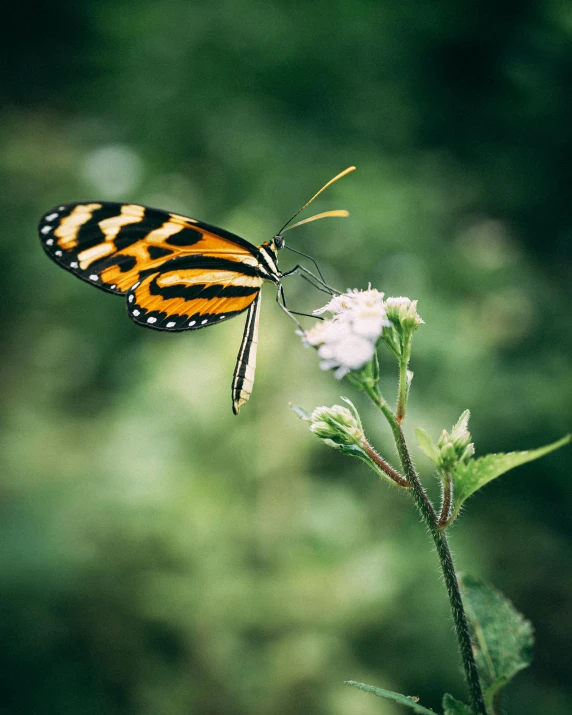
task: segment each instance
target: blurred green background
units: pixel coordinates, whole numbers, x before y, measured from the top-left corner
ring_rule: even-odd
[[[316,353],[304,349],[268,287],[264,291],[257,379],[252,399],[237,418],[231,414],[230,383],[244,320],[211,330],[171,335],[140,329],[128,320],[121,299],[94,290],[57,267],[43,254],[36,233],[38,216],[56,203],[88,199],[129,200],[197,216],[260,244],[327,180],[351,163],[359,168],[320,198],[314,209],[348,208],[350,219],[318,222],[289,234],[289,245],[317,256],[328,281],[343,288],[372,285],[387,293],[417,298],[425,324],[416,335],[408,434],[421,425],[435,437],[470,407],[477,454],[541,446],[568,431],[572,409],[570,307],[572,216],[572,8],[565,0],[498,2],[487,0],[285,2],[150,0],[13,3],[3,9],[0,84],[1,321],[1,664],[4,714],[394,715],[400,708],[341,685],[344,679],[360,680],[421,697],[422,703],[437,710],[443,690],[465,697],[444,589],[429,541],[408,497],[379,483],[366,467],[320,445],[287,407],[290,400],[309,409],[350,395],[363,413],[372,442],[394,460],[387,429],[361,396],[319,371]],[[473,497],[451,536],[458,567],[490,580],[535,624],[537,640],[533,665],[506,690],[505,711],[510,715],[571,714],[572,562],[570,450],[563,450],[504,477]],[[325,298],[294,276],[285,284],[290,306],[310,312]],[[384,392],[395,395],[395,365],[383,356]],[[429,463],[413,448],[429,490],[437,495]],[[294,264],[293,256],[282,253],[282,270]]]

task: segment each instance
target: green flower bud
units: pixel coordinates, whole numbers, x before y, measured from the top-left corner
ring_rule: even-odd
[[[423,322],[417,311],[417,302],[405,297],[389,297],[384,303],[386,314],[389,324],[384,327],[382,333],[382,339],[389,348],[393,352],[400,362],[407,364],[410,358],[412,337],[414,332]]]
[[[336,432],[327,422],[323,421],[315,421],[310,426],[310,430],[314,433],[319,437],[323,439],[327,439],[331,437]]]
[[[406,297],[391,297],[386,299],[385,304],[387,318],[391,321],[398,331],[413,332],[424,322],[419,315],[417,311],[417,300],[412,300]]]
[[[468,429],[468,424],[470,413],[468,409],[461,416],[452,429],[450,434],[445,430],[443,430],[437,442],[437,447],[439,452],[438,468],[449,473],[460,462],[466,462],[473,456],[475,451],[473,442],[471,444],[471,435]]]
[[[466,463],[475,453],[475,448],[473,443],[469,443],[463,452],[459,460],[461,462]]]
[[[440,456],[439,460],[438,467],[446,471],[450,471],[457,464],[458,460],[458,456],[456,452],[455,448],[452,442],[446,442],[440,449]]]
[[[359,416],[351,401],[346,400],[352,409],[338,405],[331,407],[318,407],[312,412],[310,430],[332,447],[339,448],[343,446],[360,445],[365,438]]]
[[[437,447],[440,449],[446,444],[450,441],[450,437],[449,433],[445,430],[442,430],[442,432],[437,442]]]

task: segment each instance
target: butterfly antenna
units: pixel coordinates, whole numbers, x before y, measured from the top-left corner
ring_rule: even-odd
[[[282,234],[292,229],[315,220],[328,217],[345,217],[349,216],[349,212],[345,210],[333,210],[318,214],[298,222],[282,230]],[[332,294],[335,289],[331,289],[326,283],[325,280],[315,259],[307,254],[303,253],[292,248],[283,243],[283,247],[308,259],[314,264],[323,283]]]
[[[305,204],[290,218],[278,233],[277,235],[282,235],[282,234],[293,220],[304,210],[324,191],[335,182],[355,170],[356,166],[350,166],[329,181]],[[313,218],[305,220],[305,222],[326,216],[319,215]],[[327,212],[327,216],[333,214],[340,215],[335,212]]]
[[[299,226],[316,220],[328,217],[348,217],[350,213],[346,210],[332,210],[330,211],[324,212],[305,219],[298,222],[289,226],[287,224],[287,228],[283,228],[279,235],[281,235],[286,232]]]

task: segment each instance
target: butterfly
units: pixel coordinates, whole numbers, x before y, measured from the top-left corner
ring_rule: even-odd
[[[169,332],[199,329],[223,322],[247,310],[245,327],[232,382],[232,409],[236,415],[250,397],[254,383],[262,284],[267,281],[276,285],[278,305],[293,318],[286,305],[281,281],[286,276],[297,272],[317,280],[321,286],[327,285],[300,264],[285,274],[277,266],[277,252],[285,245],[282,233],[297,225],[328,216],[347,216],[347,211],[329,211],[289,226],[292,220],[328,186],[355,168],[350,167],[326,184],[272,239],[257,246],[226,230],[193,218],[137,204],[97,201],[61,204],[45,213],[39,223],[39,236],[45,252],[59,265],[99,289],[126,297],[128,316],[139,325]]]

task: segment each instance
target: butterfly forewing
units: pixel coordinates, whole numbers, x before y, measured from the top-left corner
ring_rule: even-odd
[[[109,202],[85,202],[61,205],[47,212],[40,221],[39,231],[43,247],[51,258],[83,279],[104,290],[121,294],[127,292],[136,283],[161,268],[168,260],[183,255],[217,258],[257,266],[259,249],[231,233],[194,219],[135,204],[125,204]]]

